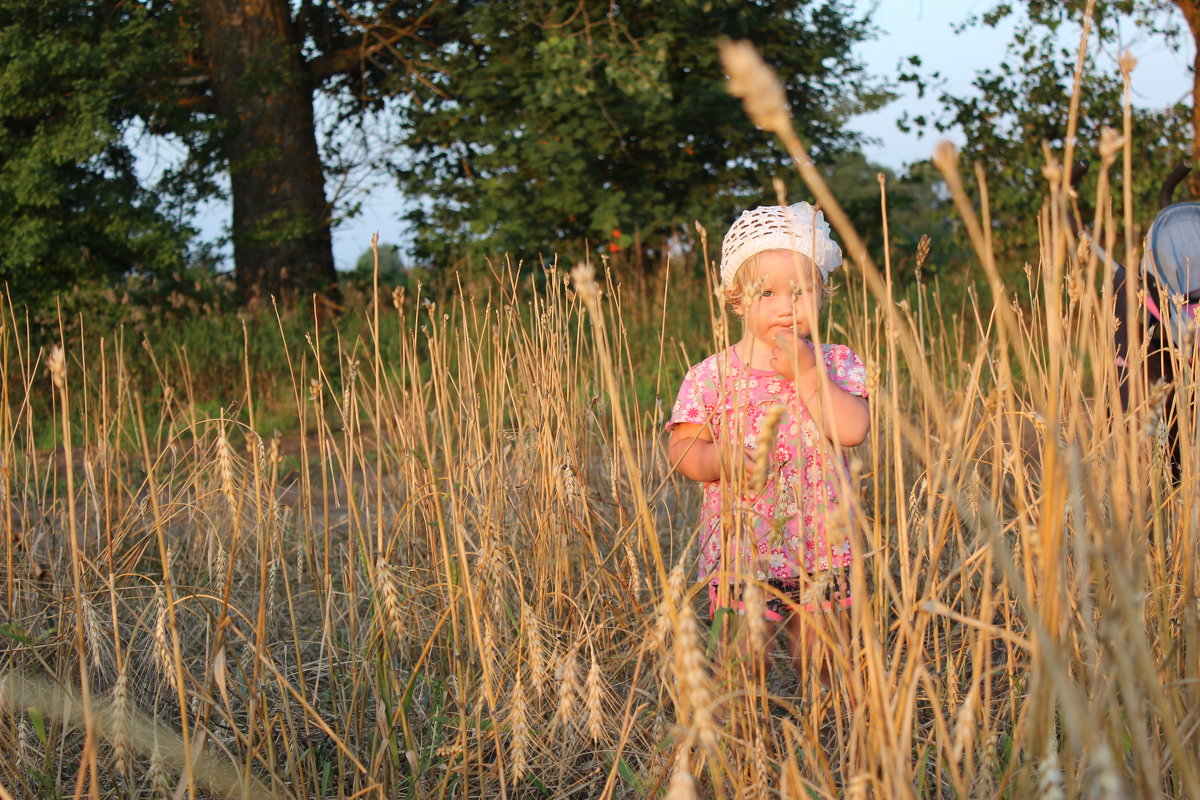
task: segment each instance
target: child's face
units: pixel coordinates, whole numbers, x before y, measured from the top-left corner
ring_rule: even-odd
[[[745,288],[742,309],[745,318],[746,332],[762,343],[774,347],[779,334],[811,336],[823,299],[823,289],[818,269],[810,258],[790,250],[771,250],[758,254],[753,278]]]

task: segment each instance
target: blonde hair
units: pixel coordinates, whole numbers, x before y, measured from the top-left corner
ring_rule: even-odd
[[[744,312],[743,303],[749,290],[758,278],[758,263],[761,252],[753,255],[746,259],[736,271],[732,279],[724,289],[725,300],[738,316],[743,316]],[[810,257],[797,251],[792,251],[801,258],[813,265],[817,277],[822,302],[826,301],[832,297],[836,292],[837,287],[829,282],[822,274],[821,270]]]

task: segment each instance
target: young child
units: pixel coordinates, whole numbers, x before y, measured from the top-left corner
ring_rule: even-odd
[[[700,537],[700,577],[709,579],[710,615],[725,606],[744,612],[740,597],[748,581],[763,586],[770,642],[780,622],[787,628],[793,664],[800,673],[810,648],[801,614],[849,604],[849,508],[838,509],[839,493],[848,485],[845,460],[836,457],[833,442],[849,448],[864,441],[870,426],[864,365],[848,346],[822,343],[818,352],[812,342],[822,304],[830,294],[827,279],[843,258],[821,213],[804,201],[787,207],[766,206],[742,213],[723,241],[720,276],[727,301],[745,325],[739,342],[689,368],[669,421],[669,458],[679,472],[705,484]]]

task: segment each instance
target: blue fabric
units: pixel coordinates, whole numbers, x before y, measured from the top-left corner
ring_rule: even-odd
[[[1142,262],[1143,270],[1150,275],[1172,294],[1191,294],[1200,290],[1200,202],[1186,202],[1169,206],[1157,215],[1150,228],[1146,238],[1146,252]]]
[[[1159,298],[1159,306],[1169,320],[1174,340],[1181,342],[1188,322],[1195,312],[1195,304],[1200,298],[1200,202],[1185,202],[1171,205],[1161,211],[1151,225],[1146,237],[1146,250],[1142,262],[1142,270],[1156,281],[1163,292],[1170,296]],[[1178,295],[1188,295],[1188,304],[1181,309],[1171,300]]]

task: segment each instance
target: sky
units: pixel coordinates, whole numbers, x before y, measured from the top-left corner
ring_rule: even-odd
[[[1011,24],[994,29],[976,25],[956,34],[954,27],[994,6],[996,0],[853,0],[859,13],[870,11],[878,33],[876,38],[855,48],[870,73],[893,78],[901,61],[914,53],[920,55],[925,70],[940,72],[949,91],[966,92],[976,71],[1000,65],[1013,30]],[[894,122],[905,110],[911,115],[937,112],[936,98],[928,95],[920,101],[906,85],[895,87],[900,97],[877,111],[854,119],[850,126],[872,140],[863,150],[871,161],[897,169],[930,156],[938,138],[901,132]],[[1183,52],[1171,53],[1160,37],[1135,36],[1131,33],[1126,44],[1139,61],[1132,78],[1135,105],[1146,107],[1165,107],[1189,95],[1191,83],[1188,69],[1193,57],[1190,41]],[[333,237],[335,263],[339,269],[349,269],[369,245],[372,234],[378,231],[381,243],[404,243],[407,239],[404,223],[400,219],[404,200],[390,185],[380,185],[361,198],[361,214],[336,228]],[[204,239],[215,239],[228,224],[229,207],[215,202],[205,207],[196,220]],[[1116,70],[1113,54],[1099,54],[1094,68]],[[1073,47],[1078,44],[1078,28],[1063,34]],[[956,139],[952,131],[944,138]]]

